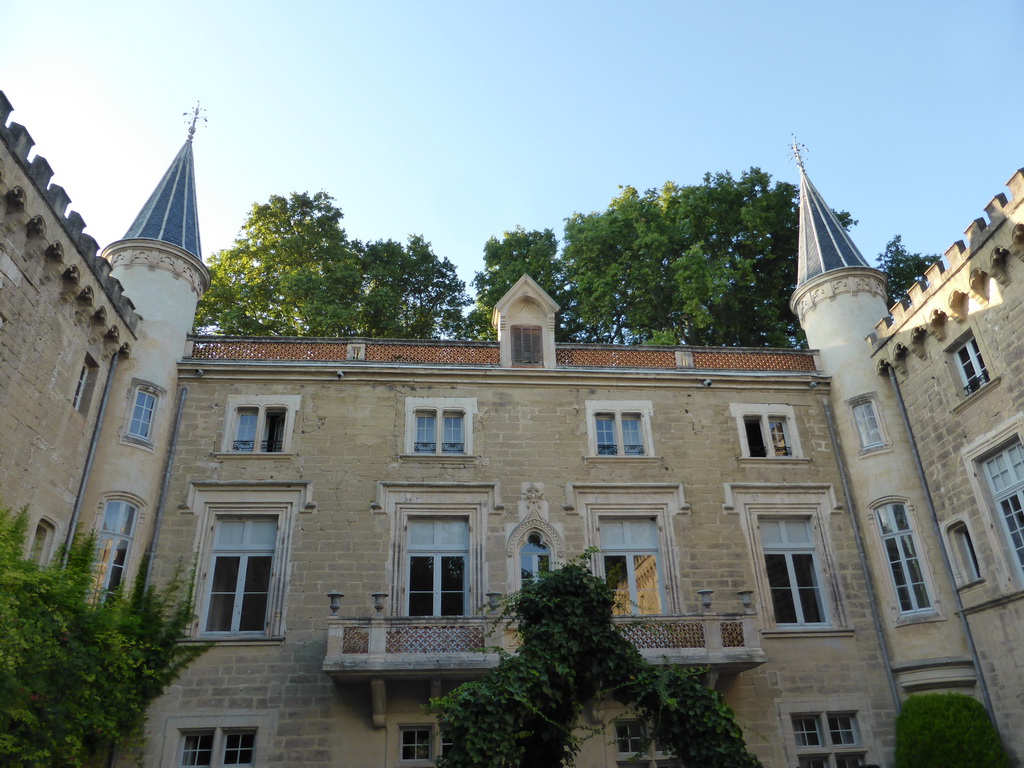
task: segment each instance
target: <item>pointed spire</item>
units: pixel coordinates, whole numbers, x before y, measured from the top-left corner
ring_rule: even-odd
[[[159,240],[179,247],[201,259],[201,252],[196,201],[192,139],[193,130],[152,194],[122,239],[141,238]]]
[[[798,144],[794,138],[793,149],[801,179],[799,199],[800,213],[799,254],[797,287],[822,273],[847,267],[870,267],[852,240],[806,175]]]

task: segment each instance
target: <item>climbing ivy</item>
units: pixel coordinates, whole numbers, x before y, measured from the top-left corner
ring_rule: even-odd
[[[148,705],[204,648],[177,643],[191,619],[191,595],[176,583],[162,591],[144,587],[142,573],[130,590],[116,592],[101,601],[95,599],[93,565],[96,542],[94,536],[82,536],[69,548],[66,567],[58,554],[49,566],[40,566],[23,558],[28,515],[0,508],[0,763],[31,768],[80,766],[108,753],[113,747],[140,739]]]
[[[732,712],[719,695],[700,683],[701,670],[650,665],[612,623],[614,596],[610,588],[588,570],[586,552],[581,558],[528,584],[506,599],[502,619],[514,624],[522,643],[515,654],[502,653],[498,666],[482,679],[463,684],[444,697],[431,700],[430,708],[437,716],[442,740],[450,745],[436,763],[442,768],[559,768],[572,765],[584,739],[603,732],[602,727],[586,728],[579,721],[586,704],[610,697],[638,712],[667,751],[687,764],[707,768],[755,768],[761,764],[747,750]]]

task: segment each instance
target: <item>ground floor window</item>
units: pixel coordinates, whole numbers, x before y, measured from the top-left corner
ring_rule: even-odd
[[[650,733],[646,723],[639,720],[622,720],[615,723],[615,734],[616,764],[617,768],[681,768],[682,762],[672,757],[659,740]]]
[[[799,768],[852,768],[865,765],[865,756],[855,713],[803,713],[792,716],[792,728],[795,742]]]
[[[185,768],[212,768],[224,766],[255,766],[257,732],[252,730],[204,729],[182,733],[179,767]]]

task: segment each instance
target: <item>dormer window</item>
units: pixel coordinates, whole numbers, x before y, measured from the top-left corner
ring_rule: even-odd
[[[512,350],[512,364],[519,366],[543,366],[543,355],[542,330],[540,326],[513,326],[511,330]]]

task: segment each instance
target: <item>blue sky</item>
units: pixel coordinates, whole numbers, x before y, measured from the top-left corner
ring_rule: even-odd
[[[870,261],[897,232],[914,252],[941,253],[954,242],[1017,168],[1024,166],[1019,131],[1024,115],[1015,74],[1024,9],[1020,0],[993,0],[981,6],[960,2],[600,2],[263,2],[259,0],[161,3],[39,0],[0,6],[5,41],[0,86],[16,109],[11,119],[24,124],[101,246],[122,235],[187,135],[183,115],[199,99],[209,120],[194,142],[204,255],[230,245],[252,204],[274,194],[325,189],[338,200],[350,235],[362,239],[426,237],[468,283],[481,266],[484,241],[516,226],[560,230],[570,214],[604,209],[622,184],[643,188],[699,182],[704,173],[761,167],[779,180],[798,180],[789,148],[792,133],[807,147],[806,170],[828,202],[859,219],[853,238]]]

